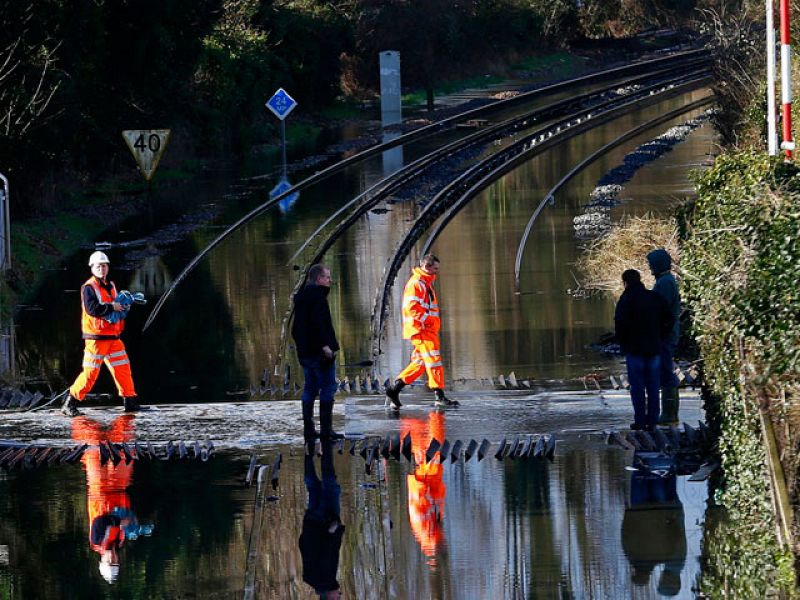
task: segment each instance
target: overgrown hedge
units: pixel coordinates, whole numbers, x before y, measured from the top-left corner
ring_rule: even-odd
[[[740,151],[718,157],[715,166],[697,177],[698,200],[690,217],[691,229],[681,257],[684,297],[693,312],[707,378],[714,400],[707,408],[719,432],[719,448],[725,477],[715,499],[727,509],[727,519],[706,532],[704,555],[706,561],[701,589],[712,597],[745,598],[764,597],[770,590],[781,589],[790,595],[794,593],[793,556],[778,547],[757,398],[786,398],[789,402],[766,402],[764,408],[781,431],[792,401],[800,401],[791,395],[800,380],[800,171],[795,166],[754,151]],[[786,478],[794,480],[796,473],[788,473]]]

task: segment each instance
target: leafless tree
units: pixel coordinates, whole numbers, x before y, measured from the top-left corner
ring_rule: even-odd
[[[4,23],[0,26],[9,26],[11,31],[17,31],[16,38],[4,46],[0,52],[0,136],[10,140],[17,140],[22,138],[34,128],[42,125],[49,119],[54,117],[55,113],[48,113],[48,108],[59,87],[59,83],[53,81],[52,73],[56,62],[56,53],[60,44],[54,43],[49,47],[45,44],[32,44],[27,42],[26,37],[28,31],[26,26],[30,20],[30,13],[24,22],[15,24]]]
[[[714,58],[715,83],[714,90],[722,110],[716,118],[718,128],[727,142],[736,144],[737,138],[736,132],[746,111],[761,88],[757,67],[764,63],[763,27],[755,25],[761,20],[756,17],[763,16],[754,13],[748,2],[745,1],[735,7],[722,2],[718,7],[699,9],[702,30],[710,36],[708,44]]]

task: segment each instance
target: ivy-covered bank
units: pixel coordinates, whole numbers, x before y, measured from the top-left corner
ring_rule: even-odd
[[[696,177],[698,197],[689,219],[691,224],[682,253],[681,268],[685,299],[694,315],[694,323],[712,399],[707,408],[712,425],[719,432],[719,450],[725,474],[715,499],[726,508],[727,518],[712,531],[707,531],[702,592],[713,598],[762,598],[779,591],[787,597],[795,597],[795,547],[779,545],[761,418],[772,423],[795,515],[798,502],[798,444],[800,440],[800,277],[800,169],[756,151],[739,151],[718,157],[715,166]],[[797,540],[797,522],[791,523],[792,538]]]

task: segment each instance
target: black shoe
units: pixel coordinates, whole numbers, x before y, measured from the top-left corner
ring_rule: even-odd
[[[123,397],[124,407],[124,412],[135,412],[141,410],[142,408],[138,403],[135,397]]]
[[[399,398],[399,394],[401,390],[406,385],[401,379],[396,379],[393,385],[386,386],[385,391],[386,396],[390,401],[395,409],[399,409],[402,405],[402,404]]]
[[[444,391],[439,388],[434,388],[435,397],[434,404],[436,408],[455,407],[460,406],[459,402],[455,400],[451,400],[445,396]]]
[[[346,439],[344,435],[335,431],[331,429],[331,430],[327,432],[323,431],[320,435],[320,440],[334,441]]]
[[[77,402],[78,402],[75,398],[68,394],[67,397],[63,403],[61,408],[61,412],[66,416],[70,417],[74,417],[81,416],[83,413],[78,410],[77,406]]]

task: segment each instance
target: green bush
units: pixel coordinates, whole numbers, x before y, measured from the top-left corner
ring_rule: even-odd
[[[770,381],[771,386],[797,382],[800,345],[800,295],[797,284],[800,275],[800,171],[793,165],[756,151],[741,151],[718,157],[715,166],[697,177],[698,198],[690,218],[691,226],[681,259],[685,298],[694,313],[697,335],[705,362],[705,373],[714,401],[706,408],[720,429],[719,448],[725,480],[715,499],[726,508],[728,519],[706,532],[704,553],[705,567],[701,589],[711,597],[763,597],[770,590],[781,589],[790,594],[794,588],[792,557],[777,544],[759,416],[759,406],[754,392]]]

